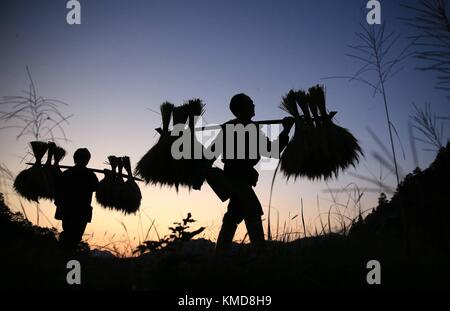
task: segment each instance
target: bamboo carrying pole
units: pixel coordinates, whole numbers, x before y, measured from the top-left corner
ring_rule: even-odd
[[[267,120],[255,121],[254,123],[259,125],[278,124],[282,124],[283,120],[284,119],[274,119],[272,120]],[[221,129],[223,125],[211,125],[207,126],[195,128],[195,131],[201,131],[216,130]],[[331,119],[338,113],[335,111],[331,111],[327,116],[327,118]],[[323,117],[318,117],[316,118],[311,118],[311,120],[315,121],[319,121],[323,119]],[[162,133],[162,129],[160,128],[156,128],[155,130],[160,134]],[[304,116],[300,116],[301,119],[304,119]]]
[[[90,168],[86,168],[89,170],[98,173],[102,173],[103,175],[105,170],[108,171],[110,172],[112,170],[104,169],[104,170],[100,169]],[[72,167],[74,166],[58,165],[56,166],[63,169],[67,169]],[[132,177],[134,180],[142,182],[143,180],[139,178],[135,177]],[[123,174],[119,174],[124,178],[128,178],[128,175]],[[31,165],[35,165],[35,163],[26,163],[24,164]],[[45,164],[40,164],[41,166],[45,166]]]

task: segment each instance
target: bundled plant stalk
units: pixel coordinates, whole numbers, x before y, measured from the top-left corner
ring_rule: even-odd
[[[287,177],[294,176],[304,175],[314,157],[315,152],[311,147],[311,142],[314,141],[314,126],[308,111],[305,107],[306,99],[306,95],[304,91],[297,91],[290,90],[288,94],[283,99],[280,108],[292,115],[295,119],[295,134],[286,147],[281,157],[281,171],[284,172]],[[299,105],[302,109],[304,114],[303,117],[300,116],[297,105]]]
[[[55,190],[57,179],[62,172],[59,166],[59,163],[66,153],[64,149],[58,146],[53,142],[47,142],[34,141],[30,143],[35,158],[35,162],[30,168],[23,171],[17,176],[14,185],[15,190],[23,197],[31,201],[37,202],[41,199],[45,199],[54,200],[55,196]],[[42,159],[44,156],[47,152],[47,157],[46,162],[42,165]]]
[[[197,117],[203,115],[204,111],[204,105],[200,99],[193,99],[184,104],[188,107],[188,128],[190,136],[190,153],[189,158],[185,158],[175,161],[176,163],[178,175],[177,174],[179,184],[186,186],[190,188],[193,186],[193,178],[200,169],[206,164],[207,160],[203,157],[204,153],[204,146],[198,140],[196,136],[195,125],[195,121]],[[196,156],[196,151],[198,153]]]
[[[170,176],[174,174],[172,161],[171,160],[171,147],[173,139],[169,130],[170,121],[172,117],[172,114],[175,114],[173,103],[165,102],[160,107],[162,119],[162,129],[159,131],[160,137],[157,142],[138,162],[135,170],[135,174],[141,176],[147,184],[156,184],[167,185],[171,184],[171,180]]]
[[[50,199],[48,200],[53,200],[55,195],[56,178],[57,177],[53,175],[52,162],[53,157],[56,150],[56,144],[53,142],[48,142],[47,145],[47,158],[46,162],[43,167],[43,169],[46,175],[46,177],[48,184],[48,192],[44,193],[42,193],[41,198]]]
[[[129,157],[123,157],[109,156],[108,160],[112,170],[104,170],[104,177],[100,182],[96,192],[96,200],[102,207],[123,212],[125,214],[134,214],[139,209],[142,197],[141,192],[133,177]],[[128,175],[126,181],[123,180],[122,173],[124,167]]]
[[[63,172],[59,166],[60,161],[65,157],[66,153],[66,151],[62,148],[58,146],[56,146],[56,148],[54,152],[54,160],[52,168],[53,168],[54,174],[58,175],[59,174]]]
[[[114,209],[117,204],[118,200],[118,192],[124,180],[118,178],[117,170],[119,163],[119,159],[115,156],[109,156],[108,159],[109,165],[111,166],[111,170],[104,169],[104,177],[99,183],[96,193],[96,199],[98,203],[102,206],[106,208]]]
[[[324,86],[318,85],[309,89],[307,94],[304,90],[295,91],[291,90],[283,99],[280,107],[295,118],[295,133],[282,155],[280,168],[285,176],[296,178],[300,176],[312,179],[328,179],[334,176],[337,176],[340,170],[344,170],[351,165],[353,166],[357,163],[362,152],[358,142],[348,130],[337,125],[332,122],[332,116],[326,112]],[[298,111],[297,105],[301,108],[303,115],[301,116]]]
[[[164,186],[174,187],[178,190],[180,185],[190,187],[192,186],[192,180],[193,172],[202,160],[195,160],[193,156],[195,148],[203,148],[196,138],[194,129],[195,117],[202,115],[204,111],[204,105],[200,99],[192,99],[181,105],[176,107],[172,104],[167,102],[163,103],[160,108],[163,126],[159,131],[160,137],[158,141],[141,159],[136,166],[135,173],[143,178],[147,184],[158,184]],[[190,159],[174,159],[171,150],[173,142],[182,136],[188,130],[190,130],[191,140],[191,155]],[[177,135],[173,135],[169,128],[171,118],[172,117],[174,126],[181,126],[184,130]],[[189,121],[187,129],[186,124]],[[179,152],[183,152],[182,148]]]
[[[117,204],[115,208],[127,214],[134,214],[139,209],[141,202],[142,197],[141,192],[139,187],[133,178],[130,160],[131,159],[127,156],[121,158],[121,164],[123,164],[119,166],[119,178],[123,181],[121,176],[122,172],[122,168],[125,168],[127,175],[127,181],[122,183],[118,193],[118,199]]]
[[[324,161],[328,161],[328,166],[329,178],[333,175],[337,176],[339,170],[344,170],[351,166],[355,166],[359,161],[359,156],[364,154],[363,153],[356,138],[345,128],[336,125],[328,115],[326,110],[324,86],[318,85],[309,89],[310,103],[310,107],[317,121],[315,125],[323,138],[322,144],[323,144]]]
[[[14,188],[17,193],[28,200],[38,202],[40,198],[50,198],[52,193],[51,185],[49,182],[47,169],[41,165],[42,159],[47,151],[48,145],[46,142],[36,141],[29,142],[36,162],[29,168],[20,172],[17,176],[14,182]]]
[[[56,187],[58,180],[62,173],[61,167],[59,165],[60,161],[65,157],[66,153],[66,151],[61,147],[55,145],[51,147],[55,149],[51,150],[53,157],[53,164],[47,165],[46,166],[48,176],[52,191],[52,196],[48,199],[54,200],[55,198],[56,191]],[[49,151],[50,153],[50,148]]]

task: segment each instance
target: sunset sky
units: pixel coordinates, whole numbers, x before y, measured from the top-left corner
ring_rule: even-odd
[[[109,0],[81,1],[82,25],[67,25],[66,20],[66,1],[46,1],[0,0],[0,96],[17,95],[29,86],[25,65],[30,67],[39,95],[62,100],[70,105],[61,109],[65,115],[75,114],[65,128],[69,143],[59,142],[69,153],[62,163],[72,165],[72,153],[79,147],[87,147],[93,155],[89,167],[104,168],[108,155],[129,155],[133,166],[159,138],[154,129],[160,126],[160,116],[153,112],[164,100],[178,104],[196,96],[206,103],[205,120],[210,123],[220,123],[233,118],[228,106],[230,98],[241,91],[252,97],[256,106],[256,119],[279,119],[287,114],[278,108],[282,96],[290,89],[308,88],[317,83],[326,84],[328,109],[338,111],[337,122],[351,131],[359,140],[367,156],[353,172],[367,176],[380,174],[380,166],[371,155],[371,151],[381,151],[367,131],[368,126],[389,146],[385,115],[381,96],[372,97],[372,91],[365,85],[340,79],[322,80],[330,76],[353,74],[361,65],[344,54],[351,52],[347,46],[357,43],[355,34],[365,17],[360,13],[367,0],[341,1],[270,1],[266,0],[238,1],[123,1]],[[140,216],[127,216],[100,208],[94,200],[94,217],[86,231],[93,244],[104,244],[111,238],[119,241],[125,232],[120,222],[124,223],[132,239],[145,231],[154,219],[160,236],[167,233],[166,227],[191,212],[198,221],[195,225],[206,226],[205,237],[215,239],[226,207],[206,184],[201,191],[176,190],[140,184],[143,197]],[[420,63],[411,57],[404,64],[405,68],[386,84],[391,115],[405,150],[405,159],[397,143],[398,160],[405,173],[413,169],[407,124],[414,111],[412,103],[422,106],[427,102],[438,115],[449,115],[447,95],[434,89],[435,75],[414,70]],[[281,228],[285,220],[295,229],[298,218],[288,221],[300,211],[300,198],[303,198],[306,221],[313,232],[319,212],[315,201],[318,195],[321,212],[327,213],[330,205],[325,183],[301,179],[287,181],[279,174],[275,185],[273,205],[279,212]],[[0,133],[0,161],[16,173],[27,167],[19,161],[33,137],[16,138],[17,129],[2,129]],[[398,19],[411,13],[400,6],[401,1],[382,1],[382,24],[402,35],[395,48],[400,52],[412,31]],[[270,186],[273,170],[260,171],[260,180],[256,190],[265,210],[268,204]],[[328,182],[331,188],[339,188],[355,181],[361,188],[367,184],[347,174],[342,174],[337,180]],[[362,202],[362,210],[374,207],[378,193],[365,193]],[[59,224],[53,217],[54,207],[49,201],[40,206],[53,225]],[[420,151],[419,166],[426,167],[434,157],[434,153]],[[26,211],[30,220],[36,221],[35,207],[27,204]],[[11,208],[20,210],[16,198],[9,196]],[[393,185],[396,181],[391,174],[384,182]],[[48,221],[41,217],[40,224],[48,227]],[[242,223],[236,239],[245,231]],[[346,215],[356,215],[356,210],[345,211]],[[341,194],[341,201],[346,202],[346,196]]]

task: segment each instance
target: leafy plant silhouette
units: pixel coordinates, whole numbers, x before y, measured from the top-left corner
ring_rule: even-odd
[[[73,115],[65,116],[60,111],[60,106],[67,106],[68,104],[62,101],[56,99],[46,98],[38,95],[35,84],[33,80],[28,66],[25,66],[30,83],[27,91],[22,91],[23,95],[11,96],[2,96],[0,99],[0,107],[6,107],[5,111],[0,111],[0,120],[5,122],[18,121],[20,124],[8,125],[0,128],[0,129],[15,128],[20,129],[16,139],[29,135],[35,140],[50,139],[54,141],[60,139],[67,140],[63,126]],[[60,137],[56,135],[59,132],[62,136]]]
[[[445,145],[444,138],[444,123],[442,120],[438,122],[439,119],[446,119],[442,117],[438,117],[435,113],[432,112],[430,104],[426,104],[424,108],[421,108],[414,105],[415,110],[415,114],[410,117],[412,121],[412,127],[420,133],[421,137],[415,136],[412,137],[413,139],[421,142],[431,147],[432,149],[428,148],[423,150],[428,151],[438,151]]]
[[[412,27],[417,33],[411,37],[415,40],[415,57],[423,61],[424,65],[416,68],[419,70],[436,72],[437,76],[436,88],[445,91],[450,92],[450,19],[448,15],[449,2],[446,0],[420,0],[413,5],[409,4],[402,5],[417,15],[411,18],[402,18],[406,24]]]
[[[349,57],[356,60],[361,63],[361,67],[352,76],[330,76],[323,79],[335,79],[339,78],[348,79],[349,82],[356,81],[363,83],[368,86],[373,90],[373,96],[380,94],[383,99],[391,149],[397,185],[400,181],[395,146],[394,147],[393,131],[398,136],[397,132],[391,120],[389,109],[388,92],[387,94],[386,84],[391,78],[404,68],[400,65],[409,57],[414,54],[408,51],[417,39],[407,45],[398,51],[394,52],[393,48],[397,46],[400,36],[393,31],[387,33],[385,24],[379,26],[360,23],[361,30],[357,32],[358,42],[356,45],[350,45],[352,52],[345,54]]]
[[[180,248],[182,244],[190,240],[195,236],[199,234],[205,230],[205,227],[200,227],[199,229],[192,231],[188,231],[190,224],[196,222],[192,217],[191,213],[188,213],[186,218],[185,218],[180,222],[176,222],[172,223],[176,226],[168,227],[171,233],[160,239],[156,241],[146,241],[142,244],[137,247],[133,254],[139,253],[142,254],[150,252],[158,252],[170,250],[175,250]]]

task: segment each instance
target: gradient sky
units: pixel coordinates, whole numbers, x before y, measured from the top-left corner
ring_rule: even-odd
[[[370,127],[388,146],[388,136],[382,99],[361,83],[338,80],[321,80],[328,76],[352,74],[361,65],[344,55],[350,51],[347,45],[357,43],[355,34],[363,17],[361,11],[367,0],[341,1],[267,1],[122,1],[106,0],[82,1],[82,24],[73,26],[66,24],[66,1],[42,1],[2,0],[0,12],[0,96],[17,95],[28,86],[25,65],[30,67],[39,95],[64,100],[69,106],[61,110],[66,114],[75,114],[65,129],[70,142],[61,144],[69,153],[63,164],[71,164],[73,151],[80,147],[88,147],[93,155],[89,166],[103,168],[108,155],[129,155],[134,165],[157,139],[154,129],[160,125],[160,116],[152,112],[164,101],[168,100],[176,104],[193,97],[200,97],[206,104],[206,122],[220,123],[232,118],[227,104],[234,94],[244,92],[253,98],[256,106],[256,119],[282,118],[286,114],[278,108],[281,98],[289,89],[307,88],[318,83],[326,83],[328,108],[339,112],[336,118],[340,125],[349,128],[360,141],[367,156],[355,172],[370,176],[368,170],[379,175],[380,166],[369,153],[379,149],[365,128]],[[226,208],[205,184],[202,192],[181,190],[178,194],[173,190],[141,184],[144,197],[141,210],[148,216],[123,216],[119,213],[105,210],[94,204],[94,219],[87,229],[87,234],[94,234],[93,243],[103,243],[108,236],[123,237],[124,231],[119,222],[123,221],[133,239],[141,230],[138,225],[141,219],[145,229],[153,218],[160,234],[165,234],[168,225],[191,212],[199,225],[208,226],[204,236],[215,239]],[[419,63],[414,58],[405,62],[405,69],[387,83],[392,121],[398,129],[406,155],[405,159],[398,148],[400,164],[407,173],[412,167],[407,126],[408,118],[413,112],[412,104],[430,103],[437,114],[449,116],[448,101],[443,93],[434,89],[434,75],[413,70]],[[326,213],[330,207],[329,196],[323,192],[326,183],[301,179],[287,182],[279,175],[275,188],[273,202],[280,214],[280,224],[299,212],[301,197],[304,202],[306,219],[312,230],[317,219],[316,197],[319,196],[320,210]],[[16,140],[17,130],[0,130],[0,160],[16,173],[26,167],[18,160],[25,152],[30,136]],[[400,6],[401,1],[382,1],[382,22],[402,35],[397,48],[403,48],[410,30],[398,19],[410,13]],[[256,190],[264,207],[268,204],[270,184],[273,171],[262,171]],[[329,183],[332,188],[343,186],[351,182],[364,183],[343,173],[338,180]],[[368,193],[363,195],[362,210],[375,207],[377,194]],[[435,155],[429,152],[419,152],[419,164],[425,168]],[[55,225],[53,205],[47,202],[41,208]],[[26,206],[31,221],[36,219],[33,206]],[[386,182],[393,184],[392,174]],[[356,215],[353,209],[344,213]],[[41,224],[49,225],[47,221],[41,219]],[[291,224],[296,228],[297,217]],[[244,231],[241,224],[239,235]]]

